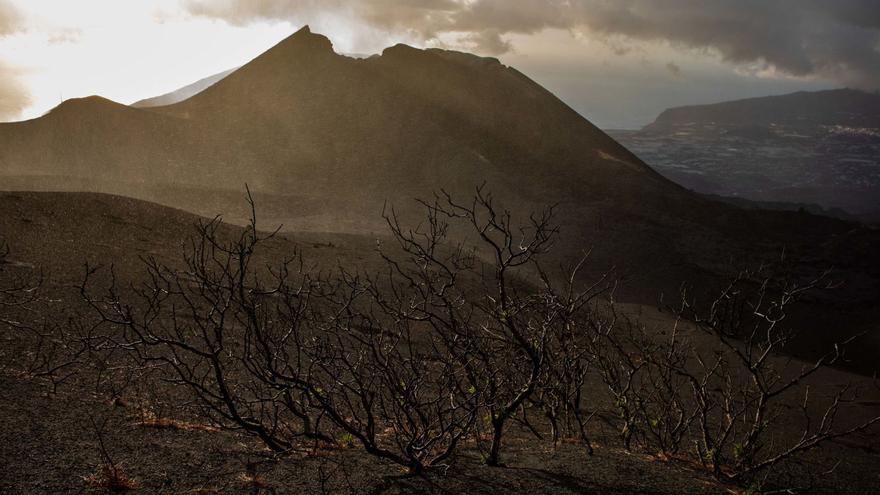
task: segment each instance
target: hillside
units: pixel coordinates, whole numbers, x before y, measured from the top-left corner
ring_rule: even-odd
[[[815,309],[836,323],[834,332],[821,332],[822,339],[832,340],[870,325],[879,299],[877,260],[863,257],[850,240],[856,236],[866,251],[877,245],[877,233],[848,223],[807,215],[745,211],[706,199],[664,178],[624,147],[523,74],[492,59],[442,50],[419,50],[401,44],[387,49],[379,56],[360,60],[336,54],[329,40],[304,28],[224,79],[185,101],[157,108],[131,108],[96,97],[66,102],[45,116],[28,122],[0,125],[0,177],[20,189],[86,190],[129,195],[208,216],[223,212],[232,220],[241,221],[241,209],[224,199],[240,195],[246,182],[267,203],[273,223],[283,223],[287,231],[374,235],[387,231],[381,214],[386,201],[397,208],[406,222],[419,221],[423,211],[412,198],[426,198],[442,187],[464,201],[484,182],[500,204],[511,209],[518,224],[532,211],[557,203],[561,232],[556,261],[569,263],[591,249],[591,260],[583,278],[589,281],[612,268],[625,280],[619,296],[631,301],[656,304],[659,294],[675,295],[683,281],[709,288],[740,267],[776,259],[782,251],[807,260],[807,270],[820,270],[834,264],[848,283],[828,308]]]
[[[199,80],[193,83],[168,93],[153,97],[144,99],[130,105],[137,108],[147,108],[174,104],[189,98],[215,84],[236,70],[237,69],[231,69]]]
[[[450,467],[418,476],[402,475],[398,467],[375,459],[349,446],[298,449],[279,459],[269,455],[255,439],[239,431],[221,431],[208,425],[184,423],[164,427],[146,424],[140,388],[120,384],[124,395],[111,401],[84,371],[54,389],[46,378],[21,372],[18,348],[24,337],[2,324],[0,354],[0,460],[0,489],[5,493],[64,492],[88,487],[86,479],[102,461],[102,447],[119,467],[138,482],[142,493],[235,493],[267,491],[273,493],[351,492],[400,493],[515,493],[523,490],[562,494],[590,492],[616,494],[730,493],[731,487],[722,485],[691,463],[622,450],[617,443],[618,432],[602,427],[611,416],[589,425],[598,449],[589,457],[581,446],[569,439],[558,445],[534,439],[526,428],[512,428],[506,451],[507,469],[484,467],[474,444],[467,443]],[[144,258],[153,257],[173,265],[199,218],[183,211],[122,197],[99,193],[0,193],[0,241],[9,241],[12,253],[8,264],[43,272],[45,306],[33,305],[38,317],[65,320],[82,306],[77,286],[83,274],[83,262],[113,266],[120,285],[143,282]],[[842,457],[848,461],[820,478],[813,493],[836,493],[842,486],[872,492],[880,480],[858,476],[876,465],[876,432],[867,432],[810,452],[802,469],[826,468]],[[267,246],[270,258],[277,261],[301,248],[307,263],[375,269],[374,240],[357,236],[300,234],[278,237]],[[811,396],[826,397],[841,383],[869,384],[867,380],[838,370],[824,370],[810,380]],[[621,310],[640,317],[651,328],[672,328],[672,315],[629,305]],[[878,409],[877,392],[869,392],[854,407],[857,415],[872,414]],[[590,407],[596,407],[602,384],[590,382]],[[170,405],[155,414],[182,414],[182,410]],[[682,330],[698,341],[702,337],[683,325]],[[233,235],[238,229],[227,224],[222,231]],[[0,276],[6,276],[5,266],[0,265]],[[171,392],[149,389],[150,394]]]
[[[636,160],[631,154],[533,82],[496,61],[440,50],[421,51],[400,45],[386,50],[382,56],[360,60],[337,55],[328,40],[305,29],[279,44],[215,86],[182,103],[153,110],[108,109],[110,103],[96,99],[67,102],[44,118],[25,123],[0,125],[0,140],[4,145],[2,170],[5,175],[26,173],[107,178],[147,171],[155,176],[150,182],[184,184],[239,190],[245,181],[259,191],[288,194],[304,193],[335,202],[352,202],[380,196],[407,197],[440,187],[469,191],[475,185],[487,180],[495,190],[527,194],[529,200],[545,201],[547,194],[567,185],[566,200],[587,190],[602,196],[589,201],[623,200],[644,189],[643,198],[674,200],[683,193]],[[92,163],[93,170],[81,169],[53,153],[58,152]],[[89,128],[88,136],[73,135],[74,128]],[[64,133],[66,142],[51,141],[51,136]],[[610,182],[621,192],[611,199]],[[58,122],[57,114],[68,116],[65,122]],[[121,160],[126,153],[136,159]]]
[[[0,192],[0,241],[9,247],[11,264],[36,268],[43,271],[47,287],[64,292],[82,281],[85,264],[107,266],[112,264],[122,284],[137,283],[145,276],[143,259],[152,257],[166,263],[179,262],[188,241],[196,235],[196,225],[209,219],[180,210],[125,197],[104,194],[60,192]],[[300,251],[312,264],[331,267],[338,263],[370,269],[378,259],[375,254],[376,239],[342,234],[303,233],[294,235],[281,235],[269,243],[268,257],[278,261]],[[258,227],[270,231],[277,226],[258,218]],[[229,236],[238,232],[238,227],[224,225],[223,232]],[[240,195],[233,200],[246,206],[245,197]],[[76,298],[76,294],[68,293],[67,298]]]

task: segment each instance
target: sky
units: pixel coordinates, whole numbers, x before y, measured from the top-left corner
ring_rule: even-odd
[[[842,87],[876,90],[880,87],[880,7],[877,0],[262,0],[0,0],[0,122],[36,118],[66,99],[97,94],[125,104],[174,90],[197,80],[244,64],[306,24],[329,37],[338,53],[372,54],[396,43],[461,50],[498,58],[532,77],[601,128],[636,128],[651,122],[664,108],[771,94]]]

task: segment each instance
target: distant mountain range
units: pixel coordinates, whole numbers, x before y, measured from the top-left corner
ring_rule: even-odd
[[[840,293],[834,309],[822,313],[850,332],[876,321],[880,260],[851,253],[854,245],[880,246],[878,234],[853,224],[805,214],[745,210],[705,198],[666,179],[620,144],[522,73],[495,60],[458,52],[396,45],[364,60],[335,54],[329,39],[304,28],[242,67],[186,100],[160,107],[134,108],[96,97],[67,101],[38,120],[0,125],[0,180],[19,188],[110,192],[150,200],[205,215],[227,212],[229,220],[242,220],[226,198],[239,196],[247,183],[270,208],[262,217],[266,228],[282,222],[289,231],[331,232],[374,237],[387,231],[381,215],[386,202],[395,206],[404,222],[416,222],[424,213],[412,198],[427,198],[441,188],[464,200],[483,182],[520,223],[529,213],[547,204],[558,204],[561,234],[554,261],[565,265],[591,249],[591,261],[582,276],[588,281],[612,268],[625,280],[619,298],[655,304],[660,293],[675,294],[685,280],[706,290],[743,265],[777,258],[784,247],[792,258],[802,256],[820,270],[844,254],[854,261],[840,272],[842,278],[860,277]],[[820,334],[831,341],[841,335],[835,332]],[[821,318],[805,320],[819,326]]]
[[[869,222],[880,222],[880,95],[847,89],[814,92],[800,92],[787,95],[748,99],[715,104],[675,108],[664,111],[655,121],[640,131],[613,131],[614,136],[648,163],[667,177],[697,192],[759,202],[762,206],[801,208],[847,218],[856,217]]]
[[[678,107],[666,110],[659,115],[655,122],[647,126],[644,130],[656,130],[687,125],[705,126],[712,125],[723,127],[763,127],[778,126],[814,128],[820,126],[840,126],[866,128],[880,128],[880,94],[850,89],[838,89],[814,92],[803,91],[784,95],[744,99],[713,104]]]
[[[196,82],[169,93],[135,102],[131,106],[139,108],[147,108],[168,105],[180,102],[189,98],[203,91],[226,77],[238,68],[234,68],[202,79]]]

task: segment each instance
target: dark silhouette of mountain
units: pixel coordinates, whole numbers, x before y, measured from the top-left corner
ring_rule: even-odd
[[[137,195],[154,184],[240,191],[246,181],[257,192],[296,196],[323,206],[318,214],[305,216],[294,209],[285,223],[295,229],[372,232],[385,230],[380,214],[385,199],[401,203],[443,187],[456,194],[470,194],[475,185],[486,182],[502,202],[519,205],[522,212],[538,204],[562,202],[571,216],[593,224],[610,215],[685,215],[693,201],[701,201],[658,175],[612,139],[531,80],[495,60],[440,50],[419,50],[400,45],[385,50],[382,55],[361,60],[335,54],[328,39],[303,29],[213,86],[182,103],[149,109],[132,109],[96,97],[66,102],[39,120],[0,126],[3,173],[10,175],[82,177],[98,182],[128,183],[132,186],[103,191]],[[585,235],[586,230],[571,228],[572,234]]]
[[[226,77],[239,68],[235,68],[203,78],[196,82],[178,89],[174,91],[158,96],[140,100],[130,106],[141,108],[146,108],[169,105],[180,102],[193,96],[203,91]],[[372,55],[361,53],[347,53],[344,55],[354,58],[368,58]]]
[[[219,81],[226,77],[237,69],[231,69],[205,78],[171,92],[158,96],[137,101],[130,106],[139,108],[147,108],[174,104],[189,98],[215,84]]]
[[[711,124],[729,127],[761,127],[773,125],[801,127],[838,126],[880,128],[880,94],[850,89],[839,89],[814,92],[803,91],[779,96],[771,96],[724,102],[714,104],[677,107],[662,112],[655,122],[649,125],[646,130],[686,124],[701,125]]]
[[[209,216],[218,213],[216,195],[242,191],[247,182],[259,197],[271,197],[271,219],[294,231],[317,231],[372,235],[387,231],[381,215],[386,200],[398,208],[404,221],[417,221],[423,212],[411,199],[426,198],[441,187],[465,201],[482,182],[519,222],[541,205],[558,204],[562,233],[557,249],[559,262],[570,262],[592,248],[592,260],[583,277],[592,278],[612,267],[627,281],[620,295],[635,301],[655,303],[659,293],[674,294],[684,280],[706,289],[740,264],[776,258],[784,246],[791,257],[806,256],[818,269],[836,262],[828,257],[846,253],[853,234],[870,247],[877,236],[849,223],[804,214],[741,210],[697,195],[664,178],[541,86],[498,60],[436,49],[421,50],[398,44],[379,55],[361,60],[336,54],[329,40],[304,28],[215,84],[181,103],[151,108],[131,108],[96,97],[65,102],[44,117],[26,122],[0,125],[0,175],[24,189],[45,188],[102,191],[149,199]],[[827,317],[847,319],[839,332],[822,334],[826,341],[862,328],[874,318],[880,274],[876,261],[852,256],[841,277],[859,276]]]

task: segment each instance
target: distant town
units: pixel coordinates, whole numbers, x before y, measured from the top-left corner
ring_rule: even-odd
[[[611,135],[666,177],[696,192],[765,203],[786,203],[790,209],[800,208],[841,217],[854,216],[866,221],[876,222],[880,217],[880,128],[836,125],[804,126],[772,123],[768,126],[735,126],[711,123],[687,122],[635,131],[608,131]]]

